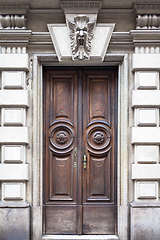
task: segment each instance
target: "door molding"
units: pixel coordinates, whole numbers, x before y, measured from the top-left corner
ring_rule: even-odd
[[[32,144],[33,150],[32,175],[33,183],[32,202],[31,215],[33,220],[31,223],[31,233],[32,239],[55,239],[53,236],[42,235],[42,215],[43,193],[43,168],[42,170],[43,162],[43,86],[43,66],[58,66],[63,65],[57,61],[55,54],[34,54],[33,57],[32,78],[33,82],[33,99],[32,103],[33,109],[33,115]],[[117,237],[121,239],[127,240],[129,233],[129,215],[128,192],[128,168],[129,170],[128,161],[128,113],[128,73],[129,67],[128,60],[128,54],[123,53],[119,54],[106,54],[105,61],[97,65],[102,66],[119,66],[118,71],[118,148],[117,169],[118,171],[117,176],[117,187],[118,217],[118,236],[114,236],[110,236],[110,239],[118,239]],[[109,235],[103,235],[103,239],[108,239]],[[62,236],[59,238],[56,235],[56,239],[62,239]],[[75,235],[73,239],[81,239],[76,237]],[[64,240],[68,238],[64,236]],[[92,235],[94,240],[95,235]],[[94,66],[93,62],[91,66]],[[84,240],[85,235],[83,235]],[[101,236],[98,237],[101,239]]]

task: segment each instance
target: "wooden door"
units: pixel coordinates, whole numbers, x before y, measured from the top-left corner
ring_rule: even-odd
[[[116,148],[117,132],[117,75],[116,68],[76,68],[44,68],[44,162],[43,166],[44,172],[43,228],[44,234],[116,234],[117,211],[116,188],[116,160],[117,152]]]

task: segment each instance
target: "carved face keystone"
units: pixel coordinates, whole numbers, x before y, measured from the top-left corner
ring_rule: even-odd
[[[70,31],[70,37],[72,54],[72,58],[73,60],[77,59],[77,58],[81,60],[85,59],[89,60],[90,58],[89,53],[90,55],[91,45],[91,41],[93,37],[93,30],[95,25],[95,21],[91,22],[89,22],[89,18],[87,16],[83,15],[78,15],[78,16],[74,18],[74,22],[68,20],[68,24]]]

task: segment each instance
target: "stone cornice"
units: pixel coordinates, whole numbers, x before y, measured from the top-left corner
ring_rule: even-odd
[[[98,1],[92,0],[94,1],[61,1],[61,8],[63,9],[64,13],[98,13],[98,12],[102,6],[102,1]]]
[[[82,2],[78,1],[79,2],[73,1],[69,1],[71,2],[65,1],[61,1],[61,8],[101,8],[102,4],[102,1],[94,1],[90,2],[92,1],[86,1],[84,2],[80,1]]]
[[[154,3],[146,3],[142,4],[138,3],[135,3],[134,6],[135,9],[137,14],[159,14],[160,12],[160,4]]]
[[[160,46],[160,30],[132,30],[131,29],[130,34],[132,37],[132,41],[135,46]]]
[[[5,46],[24,45],[30,45],[39,46],[52,45],[51,37],[50,36],[49,32],[32,32],[29,30],[0,30],[0,44],[1,46]],[[115,46],[143,46],[141,45],[148,46],[159,46],[160,44],[160,30],[132,30],[129,32],[113,32],[111,38],[110,45]]]
[[[20,4],[12,4],[7,2],[3,4],[0,4],[0,14],[6,15],[7,14],[22,14],[20,15],[24,14],[24,16],[27,12],[29,8],[29,4],[28,3]]]
[[[13,47],[14,46],[26,46],[28,45],[31,34],[31,30],[6,30],[2,29],[4,30],[0,30],[0,46],[8,47],[9,46]]]

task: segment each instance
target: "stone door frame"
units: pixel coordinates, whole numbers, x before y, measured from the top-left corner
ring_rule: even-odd
[[[42,170],[43,162],[43,87],[43,66],[58,66],[62,65],[66,66],[70,64],[59,63],[57,59],[55,54],[33,54],[33,66],[32,70],[33,88],[33,100],[32,104],[33,108],[33,134],[32,138],[33,158],[32,166],[33,180],[32,204],[31,213],[31,233],[32,239],[65,239],[65,234],[63,237],[58,235],[52,236],[42,235],[42,215],[43,193],[43,168]],[[118,54],[107,54],[104,62],[94,65],[105,66],[118,66],[118,158],[118,162],[117,167],[118,171],[117,176],[117,186],[118,216],[118,237],[116,236],[103,235],[103,239],[122,239],[127,240],[129,235],[129,207],[128,196],[129,192],[128,185],[128,174],[129,170],[128,159],[128,147],[129,143],[128,138],[128,121],[129,121],[127,112],[129,107],[128,104],[128,83],[129,75],[128,77],[129,67],[129,58],[127,53],[122,53]],[[72,236],[76,239],[80,239],[80,236]],[[90,238],[94,239],[94,235]]]

